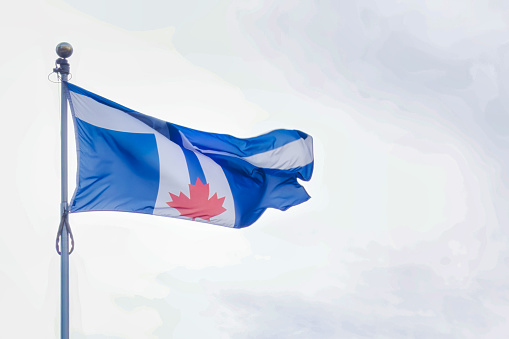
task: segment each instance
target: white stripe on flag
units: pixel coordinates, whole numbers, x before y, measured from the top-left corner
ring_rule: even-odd
[[[154,134],[155,130],[151,128],[139,120],[122,111],[100,103],[89,97],[70,91],[72,103],[76,117],[83,121],[95,126],[115,131],[134,133],[147,133]]]
[[[160,173],[158,193],[153,212],[154,215],[176,217],[180,217],[180,212],[176,209],[171,207],[166,203],[172,201],[170,192],[178,196],[182,192],[189,197],[189,176],[186,159],[181,148],[170,140],[158,133],[155,133],[159,158]]]
[[[299,139],[272,150],[257,154],[247,157],[243,157],[244,160],[258,167],[265,168],[287,170],[308,165],[313,161],[313,142],[312,137],[308,135],[305,139]]]
[[[242,159],[257,167],[274,169],[287,170],[305,166],[313,162],[313,141],[312,137],[308,135],[305,139],[299,139],[272,150],[246,157],[240,157],[227,152],[208,150],[201,150],[195,147],[198,150],[204,154],[217,154],[235,157]]]

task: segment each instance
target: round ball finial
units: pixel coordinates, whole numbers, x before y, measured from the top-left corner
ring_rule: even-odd
[[[72,45],[66,42],[62,42],[57,45],[56,50],[57,55],[62,58],[67,58],[71,56],[73,52],[73,48]]]

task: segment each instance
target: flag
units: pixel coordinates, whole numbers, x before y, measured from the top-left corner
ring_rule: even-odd
[[[181,126],[139,113],[67,82],[67,93],[75,128],[78,163],[77,186],[70,204],[70,212],[99,211],[119,211],[151,214],[185,219],[238,228],[248,226],[255,222],[268,207],[284,210],[308,200],[309,196],[297,179],[308,181],[312,174],[314,161],[313,156],[312,137],[300,131],[279,129],[256,137],[241,139],[229,135],[204,132]]]

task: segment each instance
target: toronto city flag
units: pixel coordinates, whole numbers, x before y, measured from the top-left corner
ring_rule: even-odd
[[[255,222],[268,207],[284,210],[308,200],[309,196],[298,180],[310,181],[314,165],[312,137],[300,131],[279,129],[253,138],[237,138],[229,135],[204,132],[181,126],[139,113],[77,86],[66,82],[68,98],[75,127],[78,162],[77,185],[70,206],[70,212],[97,211],[118,211],[142,213],[179,218],[238,228],[248,226]]]

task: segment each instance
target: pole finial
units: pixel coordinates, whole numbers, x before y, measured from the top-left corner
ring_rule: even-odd
[[[62,81],[66,81],[68,80],[67,76],[70,72],[70,65],[66,58],[70,57],[73,53],[73,49],[72,45],[66,42],[62,42],[57,45],[56,50],[57,55],[60,57],[56,60],[55,65],[56,66],[53,70],[53,72],[62,74]]]
[[[66,42],[62,42],[57,45],[56,50],[57,55],[62,58],[67,58],[71,56],[73,52],[73,48],[72,45]]]

